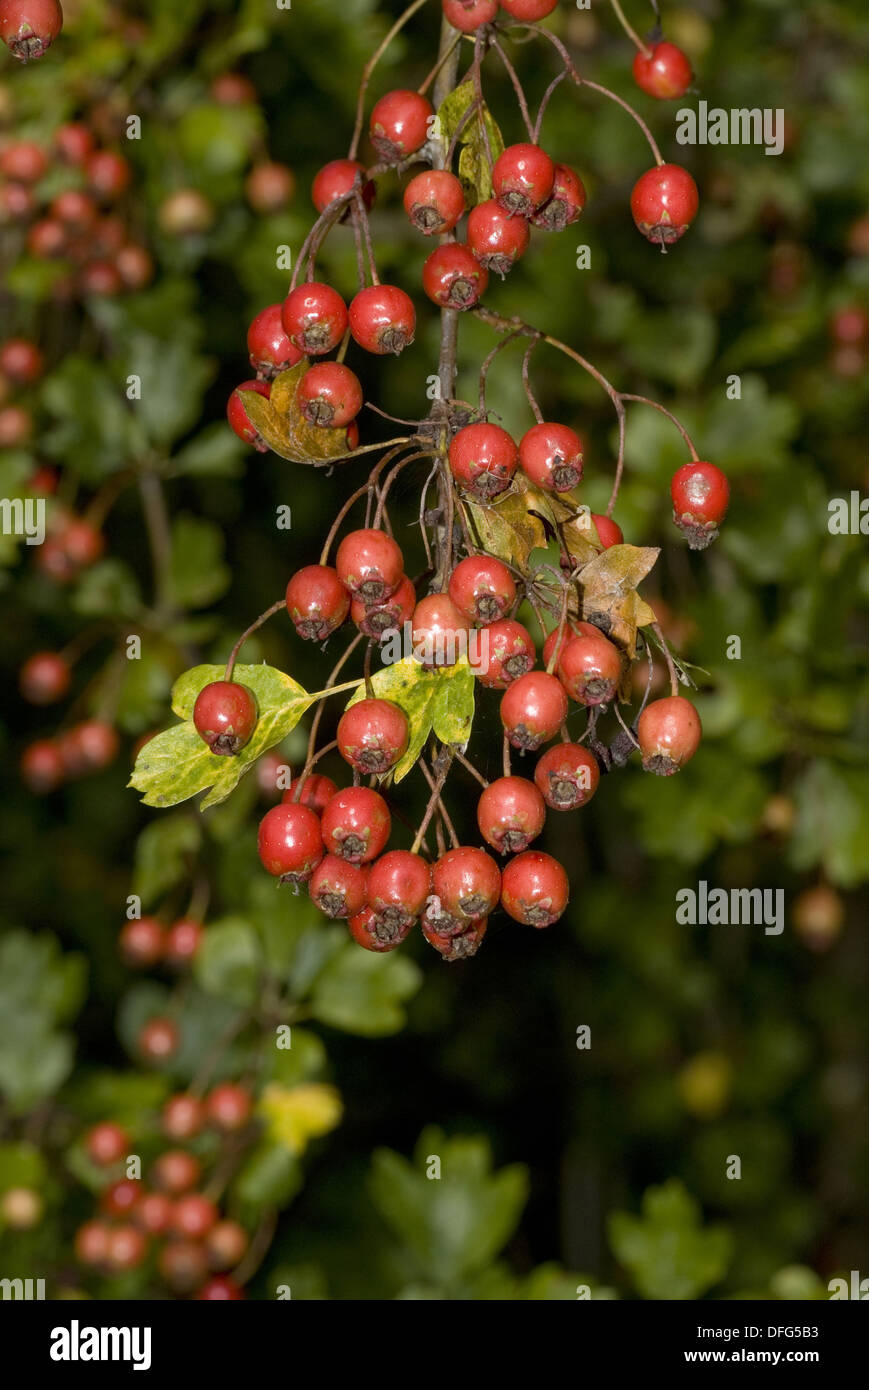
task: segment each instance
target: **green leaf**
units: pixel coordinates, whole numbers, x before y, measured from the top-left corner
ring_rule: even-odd
[[[796,785],[795,794],[797,817],[790,848],[791,862],[799,869],[808,869],[820,864],[829,878],[842,887],[851,888],[869,878],[869,769],[856,767],[846,769],[827,760],[812,761]]]
[[[190,860],[199,850],[203,838],[200,822],[188,814],[176,814],[153,821],[143,830],[137,841],[133,885],[133,892],[141,898],[144,906],[150,907],[162,896],[187,878],[190,872]]]
[[[137,579],[128,565],[122,560],[112,557],[101,561],[83,574],[77,585],[72,602],[73,609],[82,616],[97,618],[130,618],[135,616],[141,606],[141,596]]]
[[[729,1231],[721,1226],[703,1229],[700,1206],[677,1179],[660,1186],[647,1189],[643,1197],[641,1218],[625,1212],[614,1212],[609,1221],[610,1241],[616,1257],[628,1270],[639,1293],[646,1299],[677,1300],[696,1299],[722,1279],[730,1263],[732,1243]]]
[[[393,770],[394,782],[400,782],[414,766],[432,729],[432,703],[436,687],[436,673],[428,671],[412,656],[390,664],[372,676],[371,683],[377,697],[391,701],[399,706],[407,717],[409,738],[407,750]],[[365,687],[361,686],[348,702],[347,709],[365,698]]]
[[[271,1206],[284,1208],[303,1186],[304,1176],[302,1166],[298,1158],[283,1145],[273,1141],[263,1140],[251,1153],[233,1182],[232,1190],[239,1200],[255,1208]]]
[[[194,975],[205,992],[245,1005],[253,1003],[257,995],[263,964],[262,950],[256,930],[243,918],[230,918],[210,925],[194,960]]]
[[[167,448],[196,424],[200,417],[204,391],[215,375],[215,362],[198,354],[189,332],[175,332],[168,338],[127,328],[128,339],[125,363],[128,374],[134,374],[141,379],[141,397],[133,403],[135,414],[150,441],[159,448]]]
[[[198,476],[212,475],[230,477],[236,476],[242,471],[245,454],[245,446],[223,421],[208,426],[172,457],[172,472],[177,475]]]
[[[400,1031],[405,1022],[403,1003],[415,993],[421,984],[422,975],[415,963],[397,954],[379,955],[364,951],[348,941],[341,951],[329,961],[316,978],[310,1002],[311,1013],[314,1018],[335,1028],[369,1037],[383,1036]]]
[[[459,171],[469,207],[492,197],[491,166],[498,159],[504,148],[503,136],[487,105],[484,101],[481,106],[464,125],[458,138],[460,148]],[[444,148],[448,149],[465,116],[477,100],[473,82],[469,81],[457,86],[445,99],[437,112]]]
[[[180,609],[185,609],[206,606],[221,596],[230,584],[231,572],[223,562],[224,552],[223,532],[216,524],[188,515],[180,515],[172,526],[172,556],[169,580],[169,589],[175,605]]]
[[[23,1142],[0,1144],[0,1193],[18,1187],[41,1189],[47,1180],[47,1171],[45,1159],[41,1151],[32,1144]]]

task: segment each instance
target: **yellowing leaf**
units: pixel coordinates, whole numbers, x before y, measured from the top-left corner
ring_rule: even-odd
[[[469,206],[488,200],[493,195],[489,158],[494,163],[503,151],[504,143],[500,129],[484,101],[479,109],[464,124],[458,137],[460,149],[459,172]],[[464,118],[477,99],[473,81],[468,81],[455,88],[445,99],[438,111],[442,140],[446,151]]]
[[[467,499],[464,503],[472,536],[480,548],[525,572],[531,550],[546,547],[546,533],[544,525],[538,516],[529,514],[525,494],[517,490],[512,490],[486,504]]]
[[[348,452],[347,429],[332,429],[311,425],[302,414],[297,401],[299,384],[310,364],[306,358],[275,378],[268,399],[253,391],[244,391],[240,393],[248,415],[258,432],[272,450],[280,456],[299,463],[323,462],[341,457]]]
[[[340,1094],[334,1087],[317,1082],[293,1087],[285,1087],[275,1083],[268,1083],[263,1091],[257,1108],[265,1121],[268,1138],[284,1146],[291,1153],[298,1156],[303,1153],[311,1140],[327,1134],[340,1123],[343,1111]]]
[[[475,710],[475,682],[474,673],[466,657],[462,657],[453,667],[437,673],[436,684],[432,706],[432,725],[435,735],[442,743],[466,747],[470,736]]]
[[[393,702],[403,710],[408,721],[409,740],[407,750],[390,774],[396,783],[402,780],[416,763],[432,730],[442,742],[467,745],[473,720],[475,692],[474,675],[464,654],[452,667],[428,672],[414,657],[407,657],[386,667],[373,675],[371,683],[376,696]],[[362,685],[348,703],[348,707],[367,697]]]
[[[636,629],[657,621],[654,612],[636,591],[636,587],[650,571],[658,558],[659,549],[651,547],[637,547],[625,544],[613,546],[597,555],[583,568],[579,580],[582,593],[581,616],[599,626],[633,658],[636,654]]]

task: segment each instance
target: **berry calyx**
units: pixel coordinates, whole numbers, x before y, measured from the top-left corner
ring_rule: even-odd
[[[234,390],[229,398],[227,406],[227,416],[228,422],[234,433],[246,443],[250,444],[260,452],[266,452],[269,448],[248,415],[245,403],[240,393],[245,392],[255,392],[268,400],[270,393],[270,385],[265,381],[254,379],[243,383]]]
[[[281,314],[283,327],[293,345],[303,354],[318,356],[329,352],[340,343],[348,327],[347,309],[343,299],[331,286],[316,282],[310,282],[295,287],[283,302]]]
[[[412,633],[413,655],[427,669],[453,667],[467,649],[468,620],[455,605],[447,593],[436,593],[426,597],[417,604],[412,619]]]
[[[365,350],[378,355],[397,354],[414,341],[416,315],[413,303],[405,291],[393,285],[371,285],[359,291],[349,305],[349,327],[354,341]]]
[[[373,863],[368,876],[367,905],[373,916],[365,927],[380,941],[392,942],[397,937],[402,940],[423,909],[430,890],[430,866],[420,855],[404,850],[395,850],[387,853]]]
[[[502,723],[510,743],[517,748],[533,751],[557,734],[567,715],[568,705],[564,688],[556,677],[543,671],[531,671],[513,681],[502,697],[500,709]]]
[[[303,357],[301,351],[290,342],[282,324],[282,305],[278,303],[264,308],[251,322],[247,335],[247,343],[251,367],[264,378],[270,380],[279,373],[295,365]]]
[[[339,544],[335,567],[341,581],[352,595],[368,607],[381,604],[397,589],[404,575],[404,558],[398,544],[383,531],[371,527],[349,533]]]
[[[322,213],[337,200],[346,198],[358,184],[365,206],[370,209],[375,199],[375,185],[371,180],[362,182],[366,167],[358,161],[349,159],[337,159],[328,163],[321,168],[313,180],[311,192],[312,200],[318,212]]]
[[[362,406],[363,400],[362,387],[355,373],[345,365],[334,361],[314,364],[303,376],[298,386],[297,401],[303,415],[310,423],[320,427],[337,428],[346,428],[355,418]]]
[[[540,851],[530,850],[518,855],[507,864],[502,873],[501,905],[514,920],[538,928],[546,927],[558,920],[566,908],[569,896],[568,878],[562,866],[551,856]]]
[[[361,632],[377,641],[381,641],[388,635],[402,629],[404,624],[411,620],[417,602],[415,590],[412,582],[407,576],[403,576],[395,592],[379,604],[368,606],[360,599],[354,598],[351,603],[350,616]]]
[[[534,780],[547,805],[553,809],[566,811],[576,809],[590,800],[597,789],[600,778],[600,771],[596,758],[584,746],[571,743],[562,743],[546,751],[539,760],[535,769]]]
[[[85,1144],[88,1155],[95,1164],[108,1167],[120,1161],[129,1151],[129,1139],[125,1130],[119,1125],[109,1122],[105,1122],[94,1126],[87,1134]]]
[[[347,762],[362,775],[382,775],[394,767],[408,747],[408,725],[406,716],[399,706],[387,700],[370,698],[359,701],[346,710],[339,722],[337,732],[338,751]]]
[[[640,716],[637,726],[637,733],[644,769],[658,775],[669,776],[676,772],[695,755],[701,741],[702,727],[699,715],[691,702],[680,696],[671,696],[650,702]]]
[[[510,570],[496,557],[484,554],[471,556],[460,561],[451,575],[448,590],[451,599],[461,613],[473,621],[488,625],[501,618],[516,602],[516,585]]]
[[[309,884],[309,895],[324,914],[331,918],[347,918],[357,915],[366,906],[367,873],[358,865],[332,854],[328,854],[315,869]]]
[[[307,882],[325,854],[319,818],[309,807],[296,803],[281,803],[268,811],[260,823],[258,833],[258,852],[261,863],[268,872],[284,881],[296,883]]]
[[[194,705],[193,720],[195,728],[212,753],[221,756],[235,756],[247,745],[256,727],[258,712],[256,697],[249,688],[235,681],[222,680],[208,684],[201,690]]]
[[[515,853],[525,849],[542,831],[546,814],[544,799],[532,781],[515,776],[507,776],[494,780],[482,793],[477,806],[478,826],[485,841],[501,854]]]
[[[467,229],[467,243],[473,255],[486,269],[504,277],[527,250],[530,243],[529,225],[525,217],[506,211],[500,203],[494,200],[488,200],[475,206],[469,215]]]
[[[664,164],[654,167],[642,175],[635,185],[631,195],[631,211],[638,230],[651,242],[661,246],[662,251],[682,237],[696,217],[699,206],[699,196],[696,184],[689,172],[679,165]]]
[[[534,667],[536,660],[536,650],[533,639],[525,626],[515,619],[498,619],[487,628],[488,656],[485,666],[475,668],[475,674],[485,687],[506,690],[509,685]]]
[[[565,165],[556,163],[552,193],[547,201],[531,215],[532,224],[544,230],[557,232],[577,221],[583,212],[587,199],[585,187],[579,175]]]
[[[729,503],[729,485],[726,475],[714,464],[704,461],[692,461],[679,468],[670,480],[674,522],[684,534],[692,550],[704,549],[718,537],[720,524],[725,518]]]
[[[481,918],[453,931],[438,930],[437,921],[424,914],[421,920],[421,927],[424,938],[446,961],[451,962],[472,957],[477,953],[485,935],[487,927],[487,918]]]
[[[322,836],[327,852],[356,864],[367,863],[378,856],[386,846],[391,830],[391,817],[384,798],[372,788],[352,787],[338,791],[324,809],[321,822]]]
[[[25,62],[42,56],[61,32],[63,25],[63,13],[59,0],[5,0],[0,7],[0,36],[15,57]]]
[[[403,196],[403,205],[412,224],[426,235],[441,235],[454,229],[465,209],[465,196],[461,181],[453,174],[444,170],[428,170],[417,175],[408,183]]]
[[[252,1111],[252,1099],[250,1091],[242,1085],[232,1082],[225,1082],[214,1087],[209,1093],[206,1099],[206,1110],[210,1123],[223,1133],[234,1133],[244,1128],[250,1118]]]
[[[27,660],[21,670],[19,677],[19,684],[22,695],[30,703],[41,706],[52,704],[61,699],[67,692],[71,678],[71,671],[68,662],[58,653],[47,651],[36,653]]]
[[[494,195],[501,208],[508,213],[528,218],[549,199],[553,192],[555,179],[555,167],[553,161],[537,144],[519,143],[507,147],[495,162],[492,173],[492,180]]]
[[[298,634],[305,640],[323,642],[346,621],[350,605],[349,594],[334,568],[323,565],[309,565],[296,572],[289,581],[286,592],[286,608]]]
[[[633,61],[633,76],[638,86],[649,95],[658,99],[674,99],[683,96],[691,86],[693,75],[690,63],[683,51],[675,45],[666,41],[660,41],[650,47],[647,52],[637,51]]]
[[[594,525],[599,541],[603,549],[609,549],[612,545],[624,544],[624,535],[621,528],[612,518],[603,515],[591,513],[591,520]]]
[[[440,908],[461,924],[487,916],[497,905],[500,895],[501,873],[497,864],[484,850],[470,846],[461,846],[445,853],[434,864],[431,874],[431,889],[433,896],[439,900]],[[434,914],[429,914],[434,924]]]
[[[389,163],[397,163],[422,148],[428,137],[428,122],[434,115],[434,108],[428,100],[413,90],[398,89],[386,94],[375,104],[370,117],[370,138],[380,158]]]
[[[519,464],[519,453],[513,438],[499,426],[484,422],[467,425],[455,434],[449,445],[449,465],[454,478],[479,500],[486,501],[502,492],[509,484]]]
[[[422,271],[422,283],[426,295],[438,306],[459,310],[469,309],[476,305],[488,287],[488,271],[477,260],[467,246],[457,242],[448,242],[436,248],[425,261]]]
[[[539,423],[526,432],[519,444],[519,463],[525,473],[537,486],[559,492],[569,491],[579,483],[583,474],[583,445],[579,436],[567,426],[555,423]]]
[[[587,708],[611,702],[617,692],[622,674],[622,658],[618,648],[596,628],[589,624],[582,624],[579,633],[563,646],[558,664],[558,676],[569,697]]]
[[[337,786],[331,778],[321,774],[310,774],[305,780],[299,793],[299,778],[293,779],[289,788],[284,791],[281,799],[285,802],[297,801],[313,810],[320,816],[329,801],[337,792]]]
[[[465,33],[471,33],[482,25],[492,23],[496,18],[500,0],[443,0],[443,12],[446,19],[455,28]]]
[[[412,922],[408,922],[404,928],[394,930],[391,936],[381,938],[376,931],[376,918],[372,909],[367,906],[348,920],[348,929],[355,942],[365,949],[377,953],[384,953],[396,949],[411,931]]]
[[[500,0],[501,7],[516,20],[530,22],[536,22],[550,14],[556,7],[559,0]]]

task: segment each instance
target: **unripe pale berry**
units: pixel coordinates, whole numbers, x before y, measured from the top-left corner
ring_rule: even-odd
[[[286,589],[286,608],[299,636],[306,640],[323,642],[344,623],[349,611],[350,598],[335,569],[324,565],[312,565],[304,567],[291,577]]]
[[[330,799],[323,812],[321,825],[323,840],[327,851],[353,863],[368,863],[380,854],[388,841],[391,829],[391,817],[386,803],[381,795],[372,789],[359,786],[340,790]]]
[[[518,466],[519,456],[517,447],[511,436],[499,426],[484,421],[464,427],[455,434],[449,445],[449,462],[453,477],[478,499],[484,501],[496,496],[508,486]]]
[[[670,696],[652,702],[646,706],[638,721],[637,734],[645,770],[659,775],[668,776],[676,772],[695,755],[701,741],[702,727],[698,713],[691,702],[680,696]]]
[[[650,242],[660,245],[662,250],[682,237],[695,218],[699,207],[699,194],[694,180],[687,170],[678,165],[662,164],[647,171],[636,183],[631,195],[631,211],[638,229]]]
[[[344,364],[332,361],[315,364],[306,371],[298,385],[297,402],[303,415],[310,423],[323,428],[346,428],[355,418],[362,406],[363,398],[362,387],[355,373]]]
[[[484,790],[479,800],[477,810],[478,825],[484,840],[501,854],[514,853],[525,849],[542,831],[546,814],[544,799],[534,783],[525,778],[507,776],[495,780]]]
[[[423,288],[428,297],[437,305],[458,310],[466,310],[473,307],[480,299],[488,287],[488,271],[477,260],[467,246],[456,242],[448,242],[436,248],[425,261],[422,272]]]
[[[376,103],[372,111],[370,121],[370,137],[379,156],[388,163],[398,163],[421,148],[428,138],[428,122],[434,115],[434,109],[428,100],[413,90],[398,89],[386,94]]]
[[[513,619],[501,618],[487,627],[488,660],[484,668],[475,669],[475,674],[485,687],[505,690],[514,681],[532,669],[536,661],[536,649],[531,635],[523,624]]]
[[[693,75],[689,59],[677,46],[665,41],[659,41],[646,52],[638,51],[633,59],[633,76],[638,86],[649,95],[659,99],[673,99],[681,97],[691,86]]]
[[[567,876],[562,866],[553,857],[539,851],[529,850],[518,855],[507,864],[502,873],[501,905],[515,921],[538,928],[549,926],[563,914],[568,902],[569,888]]]
[[[679,468],[670,480],[674,522],[683,533],[692,549],[704,549],[717,538],[720,524],[726,516],[729,503],[729,485],[725,474],[712,463],[704,461],[692,461]]]
[[[324,856],[324,850],[319,817],[310,808],[297,803],[282,803],[267,812],[260,824],[258,832],[258,851],[261,863],[269,873],[286,881],[297,883],[307,881]]]
[[[217,1222],[207,1234],[205,1242],[209,1263],[214,1270],[225,1270],[235,1267],[245,1254],[249,1243],[246,1231],[237,1221],[225,1219]]]
[[[222,680],[208,684],[201,690],[194,705],[193,720],[196,730],[214,755],[236,756],[250,740],[257,724],[258,712],[256,697],[249,688],[235,681]]]
[[[537,144],[519,143],[506,148],[496,161],[491,174],[495,199],[506,212],[528,218],[549,199],[553,192],[555,179],[555,166],[550,157]]]
[[[580,482],[583,472],[583,446],[580,438],[570,427],[556,423],[539,423],[526,432],[519,444],[519,463],[525,473],[537,486],[559,492],[569,491]]]
[[[371,698],[356,702],[348,708],[339,721],[337,733],[338,751],[353,768],[364,776],[384,774],[394,767],[408,747],[408,725],[406,716],[399,706],[387,700]]]
[[[500,618],[512,607],[516,599],[516,585],[510,570],[496,557],[484,554],[465,557],[455,568],[450,578],[448,593],[453,602],[465,616],[473,621],[488,625]]]
[[[597,761],[591,752],[581,745],[570,743],[560,743],[546,751],[539,759],[535,769],[534,780],[548,806],[557,810],[571,810],[582,806],[592,798],[599,784],[600,770]]]
[[[397,354],[414,341],[416,318],[413,302],[404,290],[392,285],[380,285],[368,286],[357,293],[349,305],[349,323],[351,335],[357,344],[367,351],[380,355]]]
[[[290,201],[295,191],[296,179],[291,169],[278,162],[266,161],[255,166],[250,172],[245,182],[245,194],[250,205],[255,212],[266,214],[277,212],[284,208]]]
[[[465,209],[465,196],[461,182],[455,175],[445,170],[428,170],[416,175],[408,184],[403,195],[403,205],[412,224],[426,235],[441,235],[454,229]]]

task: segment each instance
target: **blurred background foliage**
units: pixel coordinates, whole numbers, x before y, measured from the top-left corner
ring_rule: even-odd
[[[783,108],[788,140],[776,159],[756,147],[677,147],[674,104],[655,103],[632,87],[629,45],[603,0],[585,13],[564,2],[551,20],[583,71],[637,104],[668,156],[693,170],[702,194],[696,227],[665,259],[637,235],[628,211],[629,189],[650,158],[638,129],[615,105],[560,87],[544,120],[544,145],[586,179],[590,204],[578,228],[543,239],[486,301],[570,342],[621,388],[661,399],[732,479],[732,509],[718,545],[700,556],[687,551],[669,521],[669,474],[685,459],[678,435],[653,411],[630,410],[626,483],[615,514],[631,543],[663,547],[645,591],[679,652],[697,667],[706,742],[679,777],[609,776],[582,817],[550,817],[546,845],[572,868],[569,914],[545,934],[496,919],[476,960],[447,968],[419,941],[384,959],[362,953],[306,903],[263,881],[253,849],[261,792],[249,777],[222,808],[154,816],[125,787],[135,739],[165,722],[171,681],[194,660],[218,660],[299,565],[313,561],[339,503],[364,476],[362,462],[327,478],[241,447],[222,422],[227,393],[247,375],[244,335],[252,314],[287,291],[276,248],[299,248],[313,215],[307,189],[319,165],[347,151],[361,66],[402,6],[389,0],[313,1],[281,11],[258,0],[152,0],[146,5],[69,0],[64,35],[40,64],[0,66],[0,142],[31,138],[47,149],[61,122],[85,118],[133,164],[128,218],[155,261],[154,281],[132,294],[69,293],[64,264],[36,257],[1,225],[3,334],[34,337],[47,356],[46,378],[19,397],[36,420],[32,441],[0,449],[0,495],[24,495],[37,467],[59,470],[57,505],[106,513],[107,554],[68,585],[40,573],[28,548],[3,537],[0,636],[7,697],[0,736],[7,775],[0,830],[6,851],[0,968],[0,1193],[37,1191],[38,1215],[2,1203],[3,1274],[48,1276],[50,1287],[110,1297],[166,1296],[150,1268],[97,1281],[74,1263],[71,1238],[107,1177],[82,1155],[81,1133],[100,1118],[124,1122],[144,1158],[159,1151],[158,1107],[214,1057],[214,1076],[257,1077],[262,1130],[228,1190],[227,1205],[253,1231],[280,1212],[249,1296],[399,1298],[822,1297],[833,1273],[867,1267],[867,945],[864,929],[869,853],[866,536],[828,531],[828,500],[869,491],[865,441],[869,308],[869,24],[858,6],[761,0],[664,5],[665,33],[688,52],[709,105]],[[372,400],[397,415],[422,415],[439,326],[418,288],[426,246],[405,222],[396,178],[382,179],[373,221],[381,275],[408,288],[421,311],[417,343],[397,361],[353,361]],[[603,511],[615,452],[614,419],[595,384],[558,356],[536,358],[535,382],[546,417],[567,420],[587,437],[585,500]],[[98,712],[124,736],[111,766],[36,798],[13,772],[25,744]],[[133,976],[117,952],[129,893],[168,923],[205,899],[207,930],[191,976]],[[785,889],[786,931],[675,924],[675,893],[704,879],[711,885]],[[61,647],[88,634],[64,711],[34,710],[16,695],[17,671],[33,650]],[[371,91],[418,85],[433,64],[440,8],[434,0],[388,51]],[[277,621],[248,648],[315,689],[325,666]],[[515,351],[493,373],[491,403],[514,434],[528,427]],[[170,1013],[182,1043],[168,1064],[146,1067],[136,1047],[143,1022]],[[269,213],[249,177],[270,159],[292,168],[297,187],[288,204]],[[462,322],[459,395],[472,399],[490,332]],[[351,293],[355,268],[350,232],[339,228],[323,255],[324,277]],[[485,91],[508,140],[522,137],[510,87],[492,61]],[[172,555],[151,581],[154,481],[169,508]],[[520,46],[515,57],[535,99],[555,73],[546,48]],[[244,72],[258,99],[227,106],[211,84],[228,70]],[[294,1025],[290,1052],[264,1042],[279,1019]],[[417,482],[404,476],[398,494],[412,523]],[[142,660],[123,659],[127,633],[143,635]],[[141,403],[124,399],[129,374],[142,377]],[[494,705],[480,701],[482,733],[498,724]],[[124,139],[128,114],[142,116],[142,139]],[[276,508],[290,504],[292,531],[275,529]],[[639,0],[628,9],[642,31],[652,14]],[[53,165],[45,175],[46,199],[65,178]],[[591,247],[591,270],[576,269],[577,245]],[[283,749],[290,763],[302,754],[301,731]],[[382,422],[366,416],[362,439],[376,439]],[[741,1181],[725,1175],[732,1154],[742,1158]],[[741,399],[725,395],[731,373],[741,377]]]

